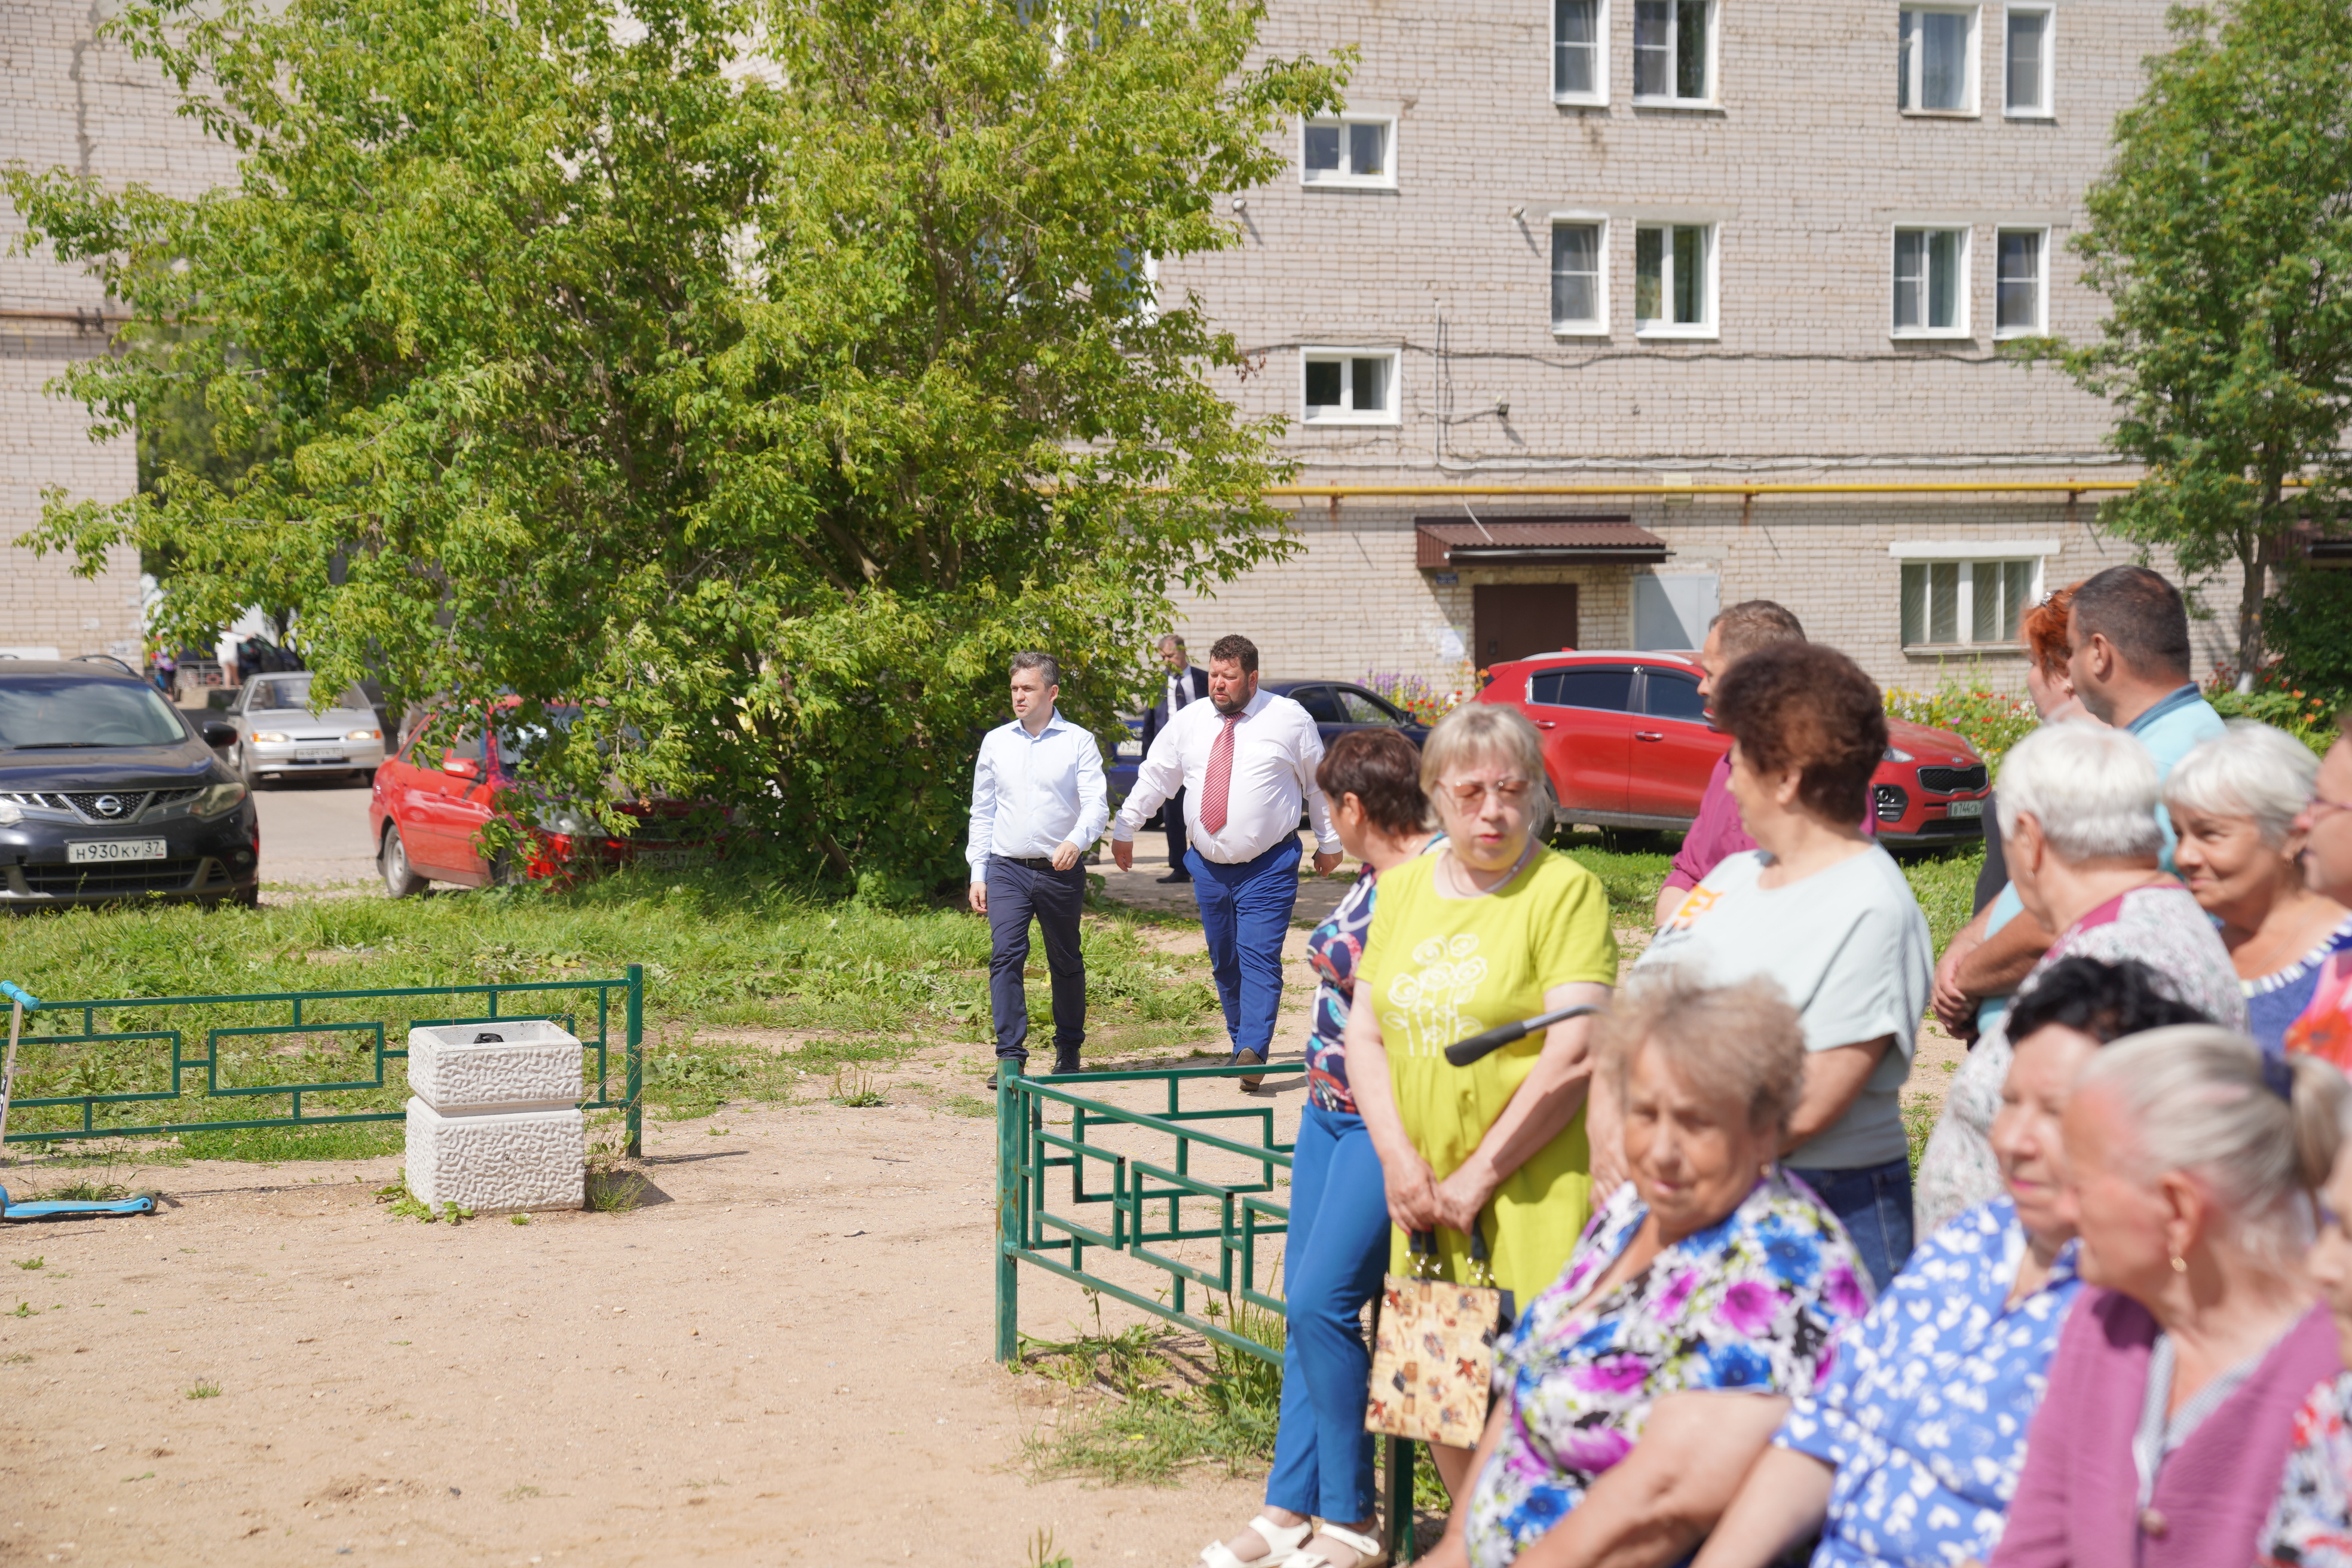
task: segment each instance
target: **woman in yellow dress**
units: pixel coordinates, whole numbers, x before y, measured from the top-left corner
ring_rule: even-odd
[[[1605,1005],[1617,975],[1618,955],[1605,890],[1591,872],[1542,843],[1551,811],[1538,735],[1526,717],[1507,706],[1470,703],[1447,715],[1424,742],[1421,779],[1446,836],[1445,847],[1386,872],[1361,960],[1345,1040],[1349,1074],[1382,1171],[1392,1224],[1391,1271],[1406,1272],[1406,1233],[1434,1230],[1444,1278],[1465,1280],[1470,1227],[1485,1231],[1496,1283],[1528,1302],[1560,1273],[1589,1216],[1592,1163],[1585,1115],[1591,1018],[1570,1019],[1457,1068],[1444,1059],[1444,1047],[1501,1024],[1577,1005]],[[1433,1445],[1433,1456],[1450,1489],[1460,1490],[1479,1434],[1466,1432],[1463,1447]]]

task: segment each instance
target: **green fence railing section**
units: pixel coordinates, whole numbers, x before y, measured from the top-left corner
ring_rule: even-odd
[[[1009,1363],[1019,1354],[1019,1266],[1032,1265],[1279,1366],[1282,1351],[1247,1337],[1236,1314],[1216,1317],[1187,1308],[1193,1290],[1281,1314],[1285,1305],[1274,1288],[1288,1217],[1286,1194],[1277,1198],[1277,1170],[1287,1176],[1292,1149],[1277,1141],[1270,1103],[1185,1110],[1185,1087],[1221,1088],[1245,1072],[1276,1079],[1305,1072],[1304,1064],[1097,1072],[1045,1079],[999,1073],[995,1355]],[[1392,1438],[1385,1444],[1386,1521],[1393,1560],[1409,1562],[1414,1552],[1412,1444]],[[1088,1250],[1112,1253],[1165,1277],[1164,1295],[1089,1269]],[[1135,1110],[1094,1097],[1108,1084],[1164,1084],[1166,1110]],[[1206,1260],[1176,1256],[1188,1243],[1213,1255]],[[1156,1159],[1135,1151],[1137,1142],[1150,1145]]]
[[[387,1079],[386,1063],[405,1061],[410,1027],[542,1020],[557,1023],[583,1044],[584,1110],[623,1110],[628,1155],[640,1153],[642,1138],[644,977],[641,964],[617,978],[459,984],[390,988],[60,1001],[43,996],[39,1011],[27,1015],[6,1135],[8,1144],[271,1128],[306,1128],[403,1120],[407,1091],[404,1074]]]

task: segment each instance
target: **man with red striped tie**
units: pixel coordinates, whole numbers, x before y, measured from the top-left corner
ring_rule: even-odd
[[[1314,774],[1324,752],[1316,722],[1297,702],[1258,690],[1258,651],[1247,637],[1227,635],[1211,647],[1208,668],[1208,701],[1185,704],[1154,739],[1112,827],[1113,857],[1122,871],[1132,868],[1134,834],[1161,804],[1181,788],[1190,847],[1185,855],[1236,1065],[1261,1066],[1267,1060],[1282,988],[1281,952],[1297,898],[1299,815],[1306,810],[1318,846],[1313,863],[1318,875],[1338,868],[1340,845]],[[1255,1089],[1262,1079],[1246,1075],[1241,1086]]]

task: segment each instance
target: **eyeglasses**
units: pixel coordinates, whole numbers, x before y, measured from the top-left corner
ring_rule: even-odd
[[[1525,802],[1530,789],[1530,782],[1523,777],[1496,782],[1469,781],[1458,783],[1441,781],[1439,785],[1458,805],[1466,809],[1478,805],[1489,794],[1500,804],[1509,807]]]
[[[2326,812],[2339,810],[2352,810],[2352,802],[2341,802],[2328,799],[2315,793],[2306,800],[2304,811],[2315,820]]]

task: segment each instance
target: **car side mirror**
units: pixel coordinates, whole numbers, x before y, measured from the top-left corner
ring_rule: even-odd
[[[479,765],[476,761],[459,756],[453,752],[446,752],[444,759],[443,767],[446,773],[461,777],[474,778],[479,775]]]
[[[209,746],[215,748],[225,748],[236,742],[237,733],[235,725],[218,721],[207,721],[201,725],[202,737]]]

